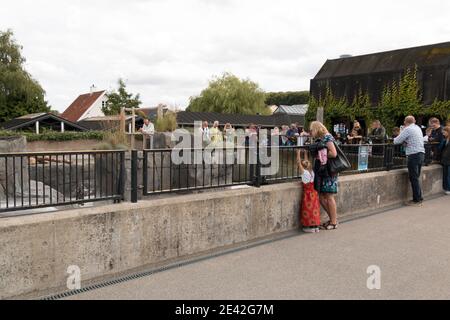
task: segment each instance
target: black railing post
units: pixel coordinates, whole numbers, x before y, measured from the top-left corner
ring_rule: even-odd
[[[257,128],[257,134],[256,153],[256,159],[257,163],[256,166],[255,181],[254,186],[258,188],[260,187],[262,182],[261,175],[261,168],[260,149],[260,128]]]
[[[148,154],[147,150],[144,150],[143,153],[143,194],[146,195],[147,195],[148,191]]]
[[[387,144],[385,144],[384,147],[384,166],[385,166],[387,171],[390,171],[392,168],[394,164],[394,151],[395,145]]]
[[[125,192],[125,167],[126,169],[125,162],[125,151],[121,152],[120,153],[120,168],[119,179],[118,192],[121,197],[120,201],[123,201],[125,197],[124,190]]]
[[[433,148],[432,144],[428,143],[426,143],[425,146],[425,163],[424,161],[425,166],[429,166],[433,161],[433,157],[432,150]]]
[[[137,203],[138,199],[137,191],[138,191],[137,175],[138,175],[137,169],[138,165],[138,151],[136,150],[132,150],[131,153],[131,202],[133,203]]]

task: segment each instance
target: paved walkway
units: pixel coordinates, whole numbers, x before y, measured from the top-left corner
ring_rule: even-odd
[[[71,297],[71,299],[407,299],[450,299],[450,196],[426,202],[422,208],[403,208],[342,224],[340,230],[308,235],[302,235],[199,262],[179,268],[155,274],[151,276],[100,289]],[[381,267],[381,290],[367,290],[367,268],[372,265]]]

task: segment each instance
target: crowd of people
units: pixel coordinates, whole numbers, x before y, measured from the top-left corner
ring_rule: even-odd
[[[308,233],[316,233],[322,230],[334,230],[338,228],[338,222],[337,207],[335,197],[338,192],[338,180],[339,174],[330,171],[330,163],[338,158],[339,145],[344,143],[353,144],[369,143],[380,144],[390,141],[396,145],[401,145],[407,158],[407,164],[410,182],[413,193],[413,199],[406,204],[412,206],[421,206],[423,201],[420,177],[425,158],[425,143],[433,143],[432,149],[433,159],[441,163],[443,167],[443,187],[445,194],[450,195],[450,122],[443,126],[437,118],[430,119],[428,128],[423,133],[423,127],[416,125],[416,119],[412,116],[408,116],[401,127],[395,128],[391,137],[387,137],[386,130],[378,119],[373,122],[369,133],[366,137],[359,122],[355,121],[351,131],[344,139],[339,133],[332,135],[321,122],[312,122],[308,131],[298,124],[286,125],[272,130],[267,139],[279,139],[279,146],[302,146],[308,144],[311,148],[299,150],[297,154],[297,165],[302,176],[303,190],[303,199],[301,209],[301,223],[304,231]],[[235,142],[235,130],[229,122],[221,129],[219,121],[215,121],[210,128],[208,121],[204,121],[200,130],[204,144],[211,145],[230,142]],[[245,130],[247,142],[251,139],[257,139],[260,127],[255,124],[249,124]],[[154,135],[154,126],[147,120],[141,132],[150,136]],[[320,224],[320,207],[322,207],[328,215],[329,219],[326,223]]]
[[[335,230],[338,226],[335,196],[338,191],[338,175],[327,170],[327,164],[339,155],[336,151],[339,147],[336,140],[320,122],[312,122],[311,127],[311,135],[313,139],[313,152],[298,151],[297,159],[299,170],[302,175],[303,191],[303,199],[301,209],[301,222],[304,232],[315,233],[324,230]],[[420,177],[425,158],[425,142],[433,142],[433,158],[441,163],[443,167],[443,188],[446,195],[450,195],[450,122],[443,127],[437,118],[430,119],[425,138],[421,127],[417,125],[415,117],[409,116],[404,119],[404,124],[394,138],[393,143],[404,147],[407,160],[408,172],[414,199],[405,203],[410,206],[421,206],[424,201],[420,181]],[[379,143],[386,141],[386,131],[379,121],[373,121],[370,139]],[[352,142],[356,141],[360,143],[362,137],[359,123],[355,123],[355,127],[347,139]],[[324,208],[329,217],[329,221],[324,224],[320,225],[320,205]],[[325,145],[324,149],[318,147]],[[311,155],[313,160],[308,159]]]

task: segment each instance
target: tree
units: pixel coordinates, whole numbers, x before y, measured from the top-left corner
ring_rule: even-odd
[[[122,107],[127,108],[138,108],[141,103],[139,94],[136,94],[133,98],[133,94],[127,92],[125,83],[122,79],[118,79],[118,90],[110,93],[106,94],[108,100],[106,104],[102,109],[103,113],[108,116],[113,115],[119,115]]]
[[[310,95],[308,91],[296,91],[294,92],[272,92],[266,93],[266,105],[278,105],[276,106],[285,105],[291,105],[308,104]]]
[[[0,31],[0,121],[7,121],[13,118],[32,113],[49,112],[50,108],[45,100],[45,92],[38,82],[24,69],[25,58],[22,55],[22,48],[13,37],[13,33],[10,29],[5,32]]]
[[[407,69],[401,78],[385,88],[383,92],[381,102],[377,109],[377,113],[379,114],[382,121],[389,132],[395,126],[398,119],[405,117],[409,115],[419,116],[427,114],[427,109],[421,102],[422,98],[417,77],[417,67],[414,69]]]
[[[200,96],[191,97],[189,106],[186,111],[197,112],[210,112],[236,114],[245,114],[249,115],[262,114],[266,115],[270,114],[270,110],[265,106],[265,94],[260,88],[258,84],[247,79],[242,80],[230,73],[225,73],[220,77],[216,77],[209,82],[209,86],[201,92]]]

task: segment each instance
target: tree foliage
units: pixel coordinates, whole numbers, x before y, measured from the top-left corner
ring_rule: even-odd
[[[49,112],[50,108],[45,100],[45,92],[38,82],[24,69],[25,58],[22,55],[22,47],[16,42],[10,29],[5,32],[0,31],[0,121],[6,121],[27,114],[43,112]]]
[[[178,125],[177,124],[177,116],[175,112],[169,111],[157,119],[155,124],[155,128],[157,132],[171,132],[175,131]]]
[[[266,99],[265,101],[266,105],[278,105],[276,106],[285,105],[291,105],[308,104],[310,95],[309,96],[309,91],[297,91],[293,92],[272,92],[266,93]]]
[[[331,88],[328,85],[325,92],[325,96],[321,96],[317,99],[311,97],[308,110],[306,115],[306,119],[308,123],[315,120],[318,107],[324,107],[324,124],[330,128],[332,124],[333,119],[346,117],[352,120],[359,118],[363,118],[369,120],[372,116],[370,102],[370,100],[367,94],[363,94],[362,89],[350,102],[344,98],[337,99],[333,93]]]
[[[270,112],[265,103],[265,94],[260,88],[258,84],[247,79],[242,80],[230,73],[224,73],[221,77],[216,77],[210,81],[208,87],[202,91],[200,95],[195,97],[191,97],[189,106],[186,111],[197,112],[210,112],[236,114],[269,114]]]
[[[127,108],[138,108],[141,103],[139,94],[134,95],[127,92],[126,85],[123,79],[118,79],[118,87],[117,91],[114,91],[106,94],[108,100],[106,106],[102,107],[103,113],[108,116],[113,115],[119,115],[122,107]]]

